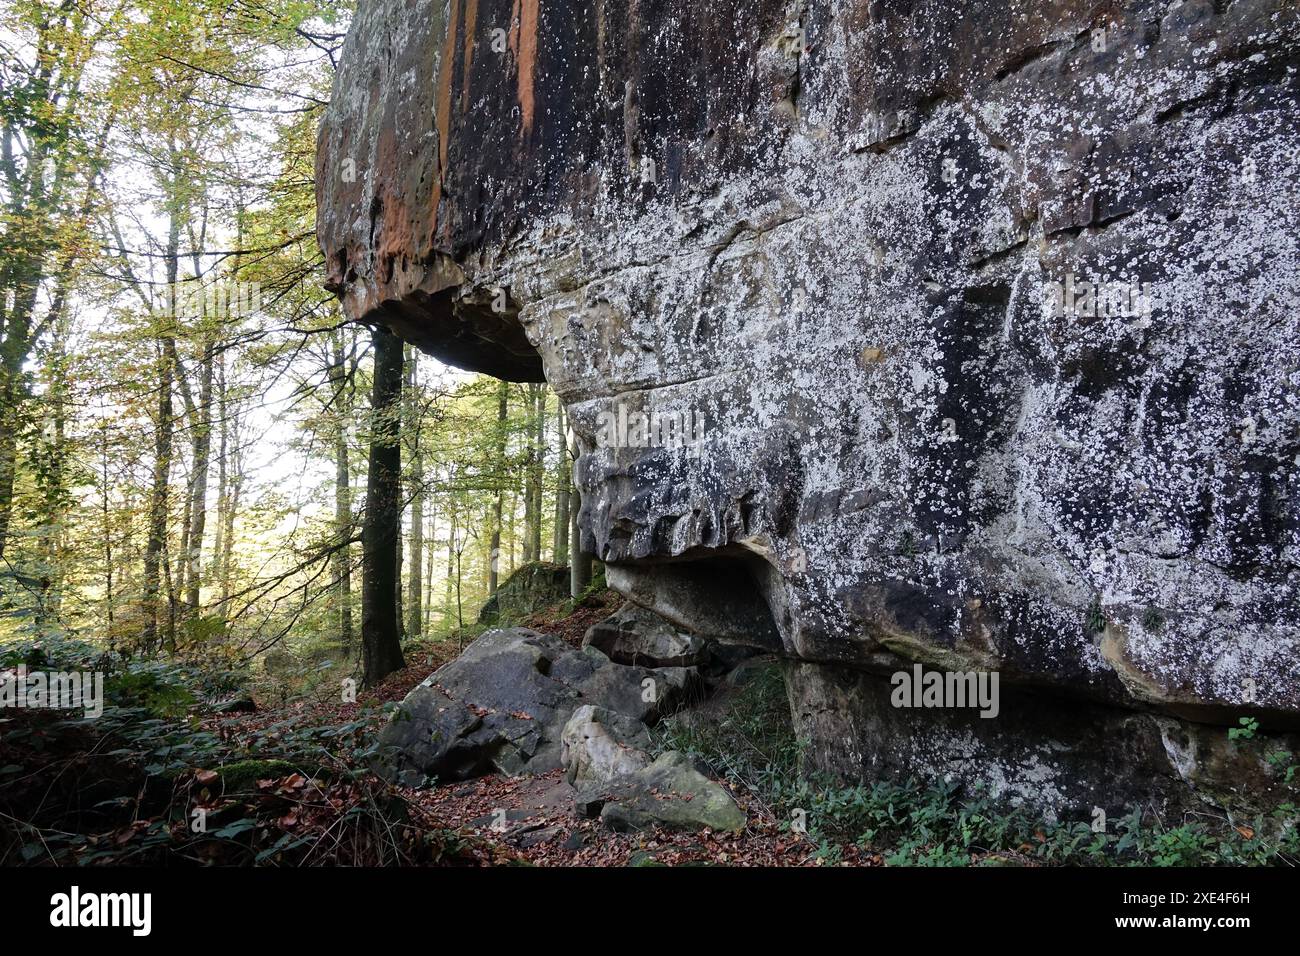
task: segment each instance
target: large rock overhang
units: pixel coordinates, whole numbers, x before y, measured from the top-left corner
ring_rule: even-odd
[[[1146,2],[891,0],[615,3],[562,0],[361,0],[319,141],[319,232],[333,288],[353,317],[379,319],[447,362],[518,380],[547,379],[565,402],[585,452],[579,470],[584,541],[647,604],[684,561],[742,556],[768,602],[784,653],[802,660],[878,669],[905,658],[945,667],[999,668],[1006,683],[1209,721],[1259,713],[1278,726],[1300,710],[1300,277],[1295,220],[1300,201],[1298,11],[1285,0]],[[622,411],[694,416],[705,438],[690,449],[597,446],[600,415]],[[1107,282],[1109,310],[1052,307],[1053,283]]]

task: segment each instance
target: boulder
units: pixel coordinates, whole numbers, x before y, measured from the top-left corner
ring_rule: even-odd
[[[601,784],[621,775],[632,773],[648,765],[652,761],[647,751],[652,743],[647,727],[637,719],[592,705],[583,705],[576,709],[562,732],[561,764],[566,768],[566,781],[575,786]]]
[[[461,656],[443,666],[407,695],[380,734],[378,768],[387,777],[408,785],[423,785],[430,777],[443,781],[463,779],[493,771],[511,774],[548,772],[561,767],[562,731],[576,708],[589,703],[644,723],[652,723],[673,710],[699,679],[693,670],[682,668],[645,668],[615,664],[595,648],[575,649],[560,638],[521,628],[488,631],[465,648]]]
[[[613,779],[605,783],[581,788],[575,798],[575,806],[581,816],[599,817],[603,823],[618,831],[646,829],[656,825],[682,830],[741,831],[748,819],[724,788],[698,771],[687,756],[669,751],[642,769]]]
[[[1232,740],[1225,729],[1131,709],[1117,709],[1014,688],[1000,694],[996,719],[986,719],[974,708],[897,706],[894,683],[880,676],[800,661],[785,669],[795,734],[798,740],[851,740],[855,747],[805,749],[803,769],[816,778],[860,780],[958,779],[1007,804],[1034,808],[1050,821],[1090,821],[1100,808],[1110,820],[1119,820],[1137,806],[1156,806],[1172,817],[1204,810],[1206,803],[1250,816],[1295,797],[1282,772],[1270,765],[1270,753],[1300,753],[1300,734],[1284,733]]]
[[[674,627],[662,617],[628,602],[612,615],[587,630],[582,645],[596,647],[616,662],[654,667],[677,666],[701,666],[709,660],[709,642],[703,638]]]
[[[974,750],[997,759],[1029,801],[1064,807],[1070,789],[1033,787],[1041,773],[1100,792],[1121,778],[1156,804],[1202,792],[1187,775],[1150,775],[1159,720],[1179,739],[1255,716],[1263,734],[1300,726],[1300,273],[1295,241],[1300,127],[1295,121],[1297,24],[1294,0],[1015,4],[1000,0],[666,0],[653,4],[531,3],[515,18],[504,0],[359,0],[318,137],[318,231],[329,282],[352,319],[382,323],[443,361],[517,381],[547,381],[564,403],[575,444],[581,547],[606,564],[609,585],[685,630],[756,647],[809,666],[791,671],[811,757],[850,779],[873,779],[886,752],[902,772],[941,769],[975,783]],[[879,692],[915,663],[951,671],[999,672],[1008,703],[997,720],[912,710],[881,719]],[[1142,713],[1147,729],[1122,748],[1058,734],[1099,714],[1115,725]],[[499,28],[510,35],[500,53],[487,40]],[[1052,743],[1082,748],[1078,762]]]
[[[542,562],[531,562],[521,566],[490,596],[481,609],[478,618],[480,624],[506,624],[518,621],[540,610],[563,602],[570,597],[569,567]]]

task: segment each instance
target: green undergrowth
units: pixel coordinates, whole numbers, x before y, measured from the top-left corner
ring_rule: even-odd
[[[243,865],[389,865],[474,862],[484,851],[472,841],[431,823],[402,793],[371,774],[376,725],[391,705],[303,709],[224,718],[211,712],[215,700],[245,690],[248,671],[180,660],[121,660],[73,639],[48,638],[0,647],[0,670],[23,664],[30,670],[103,672],[105,705],[98,718],[76,711],[17,709],[0,711],[0,865],[204,864]]]
[[[561,618],[570,616],[580,609],[589,606],[608,589],[605,572],[604,565],[597,563],[591,581],[578,596],[569,599],[561,605],[559,614]]]
[[[780,669],[773,665],[739,688],[720,713],[701,720],[686,714],[668,718],[655,729],[658,752],[678,750],[703,763],[770,809],[784,830],[806,834],[812,855],[832,863],[877,853],[887,865],[916,866],[1023,865],[1158,866],[1296,865],[1300,860],[1297,806],[1289,801],[1252,820],[1232,819],[1209,807],[1184,819],[1166,820],[1141,807],[1095,831],[1093,821],[1048,822],[980,792],[965,792],[957,784],[943,781],[880,782],[848,787],[799,775],[801,744],[795,737]],[[1291,762],[1280,757],[1274,761],[1280,779],[1290,783],[1295,775]],[[1244,719],[1234,738],[1253,733]]]

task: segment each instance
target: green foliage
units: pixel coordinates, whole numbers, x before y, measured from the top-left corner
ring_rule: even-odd
[[[1113,866],[1294,865],[1300,856],[1293,806],[1284,805],[1251,826],[1231,824],[1227,819],[1203,815],[1169,827],[1137,810],[1114,822],[1113,831],[1096,832],[1088,821],[1046,822],[981,793],[966,796],[952,783],[883,782],[868,786],[840,788],[801,781],[787,783],[775,792],[774,804],[790,829],[794,808],[805,810],[809,837],[821,848],[856,842],[861,849],[880,852],[888,865],[946,866],[982,863],[989,855],[1014,857],[1045,864]]]
[[[6,648],[0,659],[67,671],[90,665],[112,666],[104,714],[96,720],[64,719],[56,713],[23,711],[5,726],[5,744],[17,762],[0,767],[0,862],[75,864],[201,861],[263,865],[370,861],[375,864],[456,862],[478,848],[464,837],[415,823],[403,797],[368,774],[381,707],[356,707],[345,721],[327,724],[302,713],[262,726],[239,727],[235,720],[200,723],[199,701],[230,686],[233,674],[165,661],[109,662],[91,646],[71,640]],[[206,827],[194,829],[196,810],[206,817]]]
[[[1018,863],[1099,866],[1295,865],[1300,859],[1295,806],[1287,802],[1248,824],[1205,813],[1171,825],[1137,808],[1098,833],[1089,821],[1044,821],[983,791],[966,792],[953,781],[889,781],[846,787],[824,780],[799,777],[800,745],[793,735],[781,672],[773,666],[741,689],[721,719],[692,720],[687,716],[668,718],[654,730],[661,750],[681,750],[743,786],[769,807],[787,832],[802,820],[810,846],[810,857],[830,864],[845,860],[847,848],[878,854],[891,866],[958,866]],[[1252,736],[1258,724],[1243,718],[1240,736]],[[1275,766],[1283,773],[1290,765],[1290,755],[1279,753]]]
[[[735,691],[735,695],[719,716],[704,710],[701,717],[692,712],[666,719],[654,728],[657,752],[679,751],[711,767],[716,774],[725,776],[758,795],[769,796],[781,783],[797,776],[801,749],[794,735],[782,673],[778,664],[757,669],[751,677]]]
[[[1217,843],[1211,836],[1195,824],[1185,824],[1156,834],[1150,843],[1151,863],[1158,867],[1200,866],[1213,862]]]
[[[1243,717],[1238,720],[1239,726],[1228,730],[1228,735],[1230,739],[1238,739],[1249,740],[1253,739],[1259,728],[1259,722],[1253,718],[1247,717]]]
[[[1086,630],[1092,633],[1097,633],[1103,631],[1106,624],[1106,620],[1101,607],[1100,598],[1095,597],[1089,606],[1085,621],[1085,626]]]
[[[1281,775],[1282,782],[1287,785],[1293,785],[1296,781],[1297,767],[1295,763],[1294,754],[1289,751],[1280,750],[1269,753],[1266,757],[1267,762]]]

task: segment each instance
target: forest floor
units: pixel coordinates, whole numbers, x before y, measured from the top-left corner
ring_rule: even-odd
[[[554,866],[621,866],[706,864],[778,866],[809,865],[814,845],[801,835],[781,828],[770,809],[755,797],[734,786],[727,787],[749,818],[749,826],[741,833],[655,831],[629,834],[612,832],[595,820],[579,818],[574,809],[574,791],[559,770],[545,775],[513,777],[497,774],[420,789],[397,787],[407,801],[423,810],[428,823],[471,838],[485,861]],[[358,699],[358,704],[340,704],[329,701],[300,701],[283,708],[264,708],[255,713],[212,719],[225,736],[249,741],[287,720],[322,726],[348,723],[361,709],[401,701],[412,688],[458,652],[456,643],[425,645],[408,655],[407,666]],[[524,625],[554,633],[577,645],[587,627],[611,613],[618,601],[599,597],[571,614],[552,608],[532,616]],[[862,854],[859,863],[880,864],[878,854]]]
[[[1100,834],[1086,821],[1056,825],[944,782],[882,781],[852,787],[803,779],[780,667],[768,667],[688,711],[660,722],[652,731],[657,749],[685,753],[726,787],[748,818],[741,833],[647,831],[622,834],[575,813],[573,793],[560,771],[537,777],[488,776],[421,789],[396,786],[373,773],[378,731],[410,689],[459,654],[478,628],[459,637],[411,642],[403,669],[344,703],[337,666],[313,664],[298,679],[213,666],[212,660],[178,657],[109,661],[100,648],[61,638],[0,646],[0,672],[22,664],[52,671],[108,669],[103,715],[93,719],[65,711],[19,708],[0,711],[0,865],[426,865],[653,866],[663,865],[806,866],[1271,865],[1300,866],[1300,836],[1294,800],[1249,821],[1202,814],[1168,822],[1139,808]],[[619,602],[608,592],[539,612],[524,623],[574,642]]]
[[[0,864],[65,865],[165,864],[288,865],[517,865],[594,866],[711,864],[808,865],[816,847],[805,836],[783,828],[759,798],[724,780],[750,821],[741,833],[667,832],[616,833],[575,813],[573,792],[560,771],[538,777],[489,776],[417,790],[388,783],[370,771],[374,741],[389,712],[421,681],[460,652],[475,634],[414,642],[407,650],[407,665],[350,703],[342,702],[335,677],[289,696],[283,679],[265,676],[242,686],[233,699],[253,698],[233,712],[212,705],[232,692],[204,669],[168,660],[133,661],[112,671],[107,698],[115,703],[98,719],[82,720],[54,710],[8,709],[0,720]],[[597,592],[578,604],[546,609],[523,623],[579,644],[587,627],[611,613],[620,601],[609,592]],[[20,662],[54,669],[103,664],[102,652],[84,645],[46,641],[0,650],[0,670]]]

